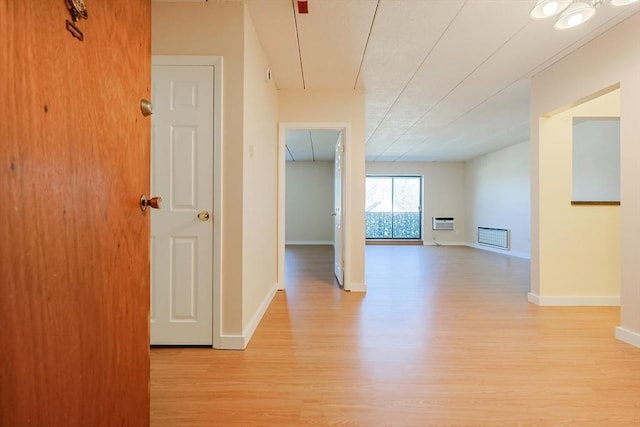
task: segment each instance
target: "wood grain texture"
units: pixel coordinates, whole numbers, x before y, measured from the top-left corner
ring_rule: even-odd
[[[71,17],[62,0],[44,0],[34,3],[4,0],[0,1],[0,113],[0,233],[2,240],[0,247],[0,321],[2,340],[0,354],[0,426],[148,426],[148,376],[149,366],[148,335],[149,288],[148,221],[137,206],[140,194],[149,190],[149,120],[142,117],[139,108],[140,99],[150,95],[150,1],[119,0],[87,2],[89,18],[78,23],[85,36],[83,43],[71,36],[64,24]]]
[[[332,273],[332,251],[330,247],[293,247],[287,248],[287,290],[277,294],[246,351],[218,351],[207,349],[152,349],[151,416],[153,426],[259,426],[342,425],[365,426],[505,426],[509,425],[640,426],[640,350],[614,339],[613,329],[618,323],[618,307],[540,307],[527,303],[529,261],[464,247],[367,246],[366,251],[368,293],[345,293],[337,288]]]

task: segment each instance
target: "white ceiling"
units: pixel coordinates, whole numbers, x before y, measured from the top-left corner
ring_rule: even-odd
[[[623,8],[614,8],[605,3],[593,18],[581,27],[563,31],[553,30],[553,21],[532,21],[528,15],[536,0],[308,0],[309,14],[296,13],[295,0],[246,0],[257,32],[270,64],[274,80],[279,88],[314,89],[331,88],[364,90],[366,101],[366,152],[368,161],[463,161],[529,139],[529,98],[530,78],[572,51],[640,10],[640,2]]]
[[[287,161],[334,161],[335,146],[340,136],[340,130],[295,130],[287,130],[286,135],[286,147],[287,151],[286,156]]]

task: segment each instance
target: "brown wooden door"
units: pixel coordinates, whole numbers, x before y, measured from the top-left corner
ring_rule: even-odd
[[[139,197],[149,189],[149,156],[150,120],[140,115],[140,98],[150,98],[150,0],[86,0],[88,19],[77,23],[84,34],[84,42],[74,38],[64,27],[70,16],[63,0],[39,0],[35,2],[0,0],[0,426],[144,426],[149,424],[149,221],[139,208]]]

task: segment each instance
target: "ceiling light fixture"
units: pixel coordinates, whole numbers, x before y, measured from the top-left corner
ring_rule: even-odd
[[[632,3],[634,3],[639,0],[611,0],[610,2],[611,6],[615,7],[619,7],[628,5]]]
[[[560,15],[554,26],[555,29],[560,30],[572,28],[585,22],[595,15],[596,9],[602,5],[605,0],[538,0],[530,13],[530,17],[537,20],[546,18],[560,14]],[[610,0],[610,5],[614,7],[625,6],[636,2],[639,0]]]

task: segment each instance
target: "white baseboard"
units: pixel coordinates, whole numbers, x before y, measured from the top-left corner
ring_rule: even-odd
[[[242,335],[222,335],[220,339],[220,349],[233,350],[245,350],[254,333],[267,310],[278,289],[278,284],[274,284],[266,296],[258,309],[245,329]]]
[[[221,335],[220,340],[220,347],[216,348],[223,350],[244,350],[246,346],[245,345],[245,341],[243,335]]]
[[[276,293],[278,289],[278,285],[276,282],[271,288],[268,293],[263,300],[261,304],[249,323],[245,329],[243,334],[244,338],[244,347],[245,349],[254,333],[267,310]]]
[[[332,245],[335,243],[332,241],[285,241],[285,245]]]
[[[640,348],[640,333],[632,331],[628,329],[618,326],[615,330],[615,335],[618,340],[625,342],[633,346]]]
[[[350,292],[366,292],[366,284],[364,283],[351,283],[349,287],[344,289]]]
[[[489,246],[481,245],[473,243],[466,243],[465,246],[471,247],[477,249],[493,252],[520,258],[526,259],[530,259],[530,254],[526,253],[513,251],[490,247]]]
[[[429,242],[430,241],[424,241],[423,244],[425,246],[465,246],[465,243],[461,242],[437,242],[433,241]]]
[[[541,306],[620,306],[620,296],[542,296],[532,293],[528,293],[528,302]]]

